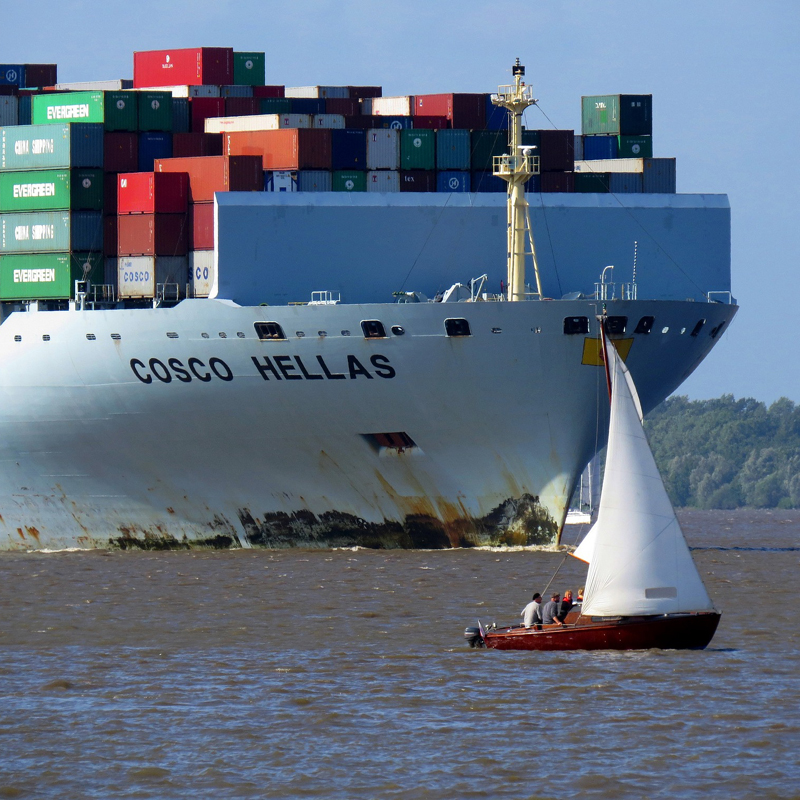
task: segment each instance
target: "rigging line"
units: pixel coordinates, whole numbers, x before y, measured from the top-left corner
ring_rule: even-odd
[[[565,562],[569,556],[569,553],[566,553],[563,558],[561,563],[558,566],[547,584],[545,588],[541,593],[543,598],[546,597],[549,588],[553,582],[556,576]]]
[[[404,291],[407,282],[412,272],[416,266],[430,239],[433,233],[436,229],[453,193],[449,193],[446,201],[436,218],[424,242],[401,285],[399,291]]]

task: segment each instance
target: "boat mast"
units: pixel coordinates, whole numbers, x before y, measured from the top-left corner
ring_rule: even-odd
[[[492,104],[509,109],[509,155],[495,156],[493,160],[493,174],[507,181],[508,248],[507,275],[508,293],[506,298],[510,301],[521,301],[527,299],[525,280],[525,255],[532,256],[537,291],[531,295],[538,300],[543,297],[524,185],[529,178],[539,173],[539,155],[531,155],[536,146],[525,146],[522,142],[522,115],[525,109],[537,102],[532,96],[532,88],[524,83],[525,68],[517,58],[512,70],[516,82],[512,85],[499,86],[497,94],[492,96]],[[526,252],[526,237],[531,249]]]

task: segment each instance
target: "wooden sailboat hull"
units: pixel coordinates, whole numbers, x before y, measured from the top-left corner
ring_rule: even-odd
[[[666,649],[703,649],[709,644],[715,633],[721,615],[716,612],[700,612],[696,613],[623,618],[594,621],[590,618],[578,618],[572,625],[568,616],[566,626],[540,626],[539,630],[514,627],[485,632],[483,639],[486,648],[504,650],[537,650],[541,651]]]

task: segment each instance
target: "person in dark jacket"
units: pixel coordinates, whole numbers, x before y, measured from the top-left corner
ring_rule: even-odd
[[[542,622],[545,625],[555,624],[560,626],[563,624],[557,617],[559,609],[560,594],[556,592],[551,595],[551,599],[541,607]]]
[[[564,592],[564,598],[560,601],[558,610],[556,615],[558,620],[562,623],[564,621],[571,608],[573,607],[572,594],[571,589]]]

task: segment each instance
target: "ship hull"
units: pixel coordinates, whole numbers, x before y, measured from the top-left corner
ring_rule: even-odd
[[[604,382],[601,368],[586,358],[597,346],[596,302],[456,303],[243,308],[226,302],[191,300],[170,309],[129,309],[11,314],[0,329],[0,548],[314,546],[428,547],[557,542],[575,480],[594,451]],[[719,327],[734,317],[735,305],[619,300],[608,305],[632,322],[649,313],[657,318],[652,334],[626,334],[629,362],[646,409],[654,406],[681,383],[716,343]],[[259,321],[275,321],[285,329],[285,341],[260,340],[254,328]],[[447,318],[467,318],[472,334],[461,339],[446,336],[444,322]],[[564,318],[582,315],[591,321],[588,335],[564,335]],[[368,339],[362,333],[362,320],[381,320],[387,337]],[[689,335],[699,318],[707,320],[699,336]],[[393,435],[402,433],[412,444],[397,446]]]

